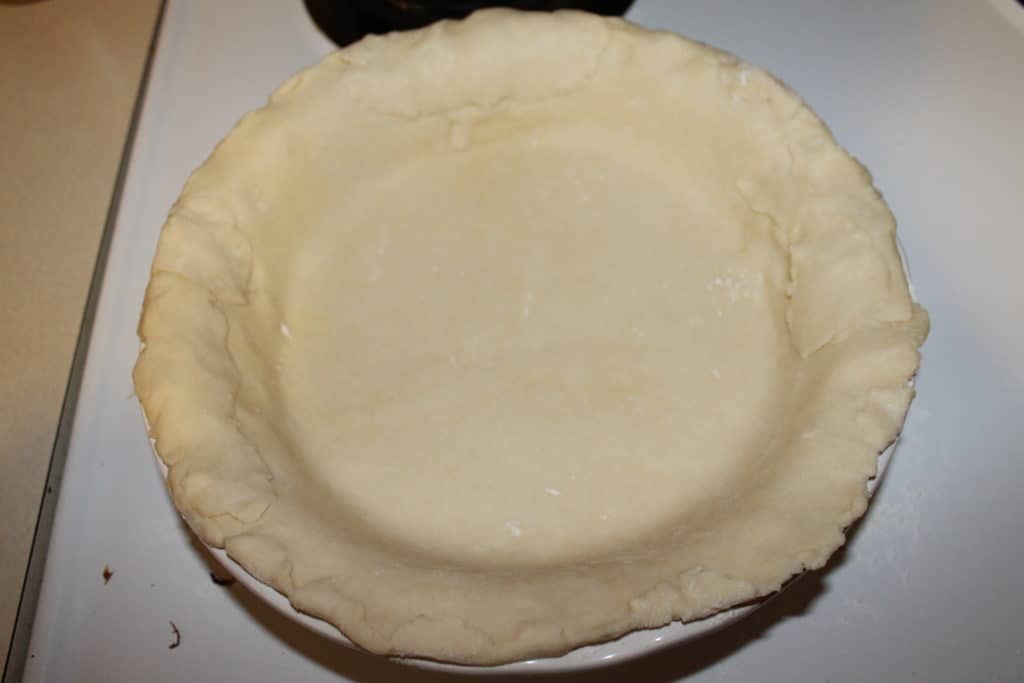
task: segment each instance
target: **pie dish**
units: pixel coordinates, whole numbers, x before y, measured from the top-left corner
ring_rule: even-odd
[[[490,10],[422,30],[366,39],[290,79],[261,110],[248,114],[189,179],[162,232],[144,304],[134,381],[175,505],[197,535],[287,597],[297,610],[324,619],[370,652],[487,665],[553,654],[675,620],[694,620],[772,593],[797,573],[822,566],[867,504],[866,484],[903,422],[928,325],[926,312],[912,301],[895,240],[895,221],[863,168],[844,151],[800,98],[764,72],[707,45],[584,13],[537,14]]]

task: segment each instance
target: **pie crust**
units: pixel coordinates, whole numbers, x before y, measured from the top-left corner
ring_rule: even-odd
[[[134,382],[178,510],[204,542],[224,549],[247,570],[370,651],[484,665],[549,655],[676,619],[693,620],[776,591],[795,574],[822,566],[866,507],[866,482],[902,426],[928,325],[926,312],[912,301],[895,239],[895,221],[863,168],[843,150],[808,106],[770,75],[719,50],[676,36],[578,12],[535,14],[490,10],[415,32],[368,38],[288,80],[259,111],[247,114],[188,181],[164,226],[145,299]]]

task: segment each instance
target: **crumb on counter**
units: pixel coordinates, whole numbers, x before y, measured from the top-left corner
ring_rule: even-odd
[[[238,581],[233,577],[221,577],[211,571],[209,574],[212,581],[216,585],[225,587],[230,586],[236,583]]]
[[[173,621],[169,621],[172,631],[174,637],[174,641],[168,647],[168,649],[175,649],[181,645],[181,635],[180,631],[176,625]]]

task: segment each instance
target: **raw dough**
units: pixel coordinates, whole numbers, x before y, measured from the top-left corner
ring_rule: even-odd
[[[799,98],[764,72],[703,44],[582,13],[530,14],[494,10],[415,32],[370,38],[291,78],[260,111],[247,115],[187,183],[163,230],[139,328],[144,343],[134,377],[177,507],[199,536],[287,595],[299,610],[327,619],[369,651],[481,664],[554,654],[640,628],[700,617],[774,591],[797,572],[822,566],[866,505],[865,483],[875,472],[876,456],[901,430],[927,325],[926,313],[912,302],[894,239],[895,222],[868,177]]]

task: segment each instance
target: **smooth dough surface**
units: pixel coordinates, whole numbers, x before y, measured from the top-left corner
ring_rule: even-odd
[[[143,312],[136,385],[178,509],[205,543],[225,547],[246,569],[371,651],[483,664],[558,653],[635,629],[696,618],[775,591],[795,573],[822,566],[866,505],[866,482],[875,472],[877,455],[901,430],[928,316],[911,300],[895,242],[895,222],[864,172],[799,98],[767,74],[718,50],[675,36],[581,13],[530,14],[493,10],[416,32],[369,38],[289,80],[265,108],[246,116],[190,179],[164,227]]]

